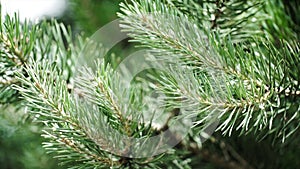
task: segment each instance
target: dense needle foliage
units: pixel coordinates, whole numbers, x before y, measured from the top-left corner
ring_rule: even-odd
[[[29,139],[36,133],[42,133],[43,143],[38,139],[36,146],[42,146],[48,153],[59,161],[63,168],[235,168],[295,168],[299,167],[300,143],[299,137],[300,117],[300,50],[299,37],[300,33],[299,16],[300,9],[297,1],[263,0],[218,0],[214,1],[202,0],[129,0],[120,2],[118,16],[121,20],[120,28],[129,35],[129,42],[148,52],[146,56],[169,64],[163,72],[148,70],[138,74],[127,89],[119,76],[115,76],[115,69],[124,57],[124,53],[118,57],[113,54],[104,55],[107,49],[81,34],[73,34],[71,28],[54,20],[34,24],[28,21],[21,23],[18,15],[2,17],[0,29],[0,129],[1,135],[0,150],[12,146],[4,141],[15,132],[17,126],[25,129]],[[186,131],[186,135],[176,146],[161,154],[136,158],[132,155],[158,151],[161,142],[156,142],[142,152],[129,141],[119,142],[122,138],[118,133],[128,137],[142,139],[146,141],[172,127],[182,128],[175,121],[183,122],[186,116],[193,117],[193,122]],[[77,12],[73,15],[78,19],[74,25],[90,34],[97,28],[99,11],[94,0],[80,1],[73,0],[72,6]],[[37,160],[35,154],[42,154],[42,150],[36,148],[37,152],[29,153],[14,167],[43,168],[45,159]],[[81,65],[82,54],[88,50],[101,58],[95,61],[94,68]],[[156,111],[157,104],[156,99],[165,105],[156,122],[152,117]],[[0,165],[10,169],[8,158],[0,151]],[[217,123],[214,133],[211,137],[205,133],[207,127]],[[154,89],[164,95],[159,98],[150,97]],[[35,159],[34,163],[41,166],[29,165],[30,158]],[[171,133],[171,139],[178,139],[176,135]],[[209,139],[203,143],[203,138]],[[144,112],[154,113],[149,115]]]

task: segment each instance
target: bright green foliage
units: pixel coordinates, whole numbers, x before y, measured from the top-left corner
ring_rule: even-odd
[[[101,44],[96,44],[80,36],[73,37],[70,29],[56,22],[36,24],[26,22],[21,24],[17,16],[12,17],[6,16],[5,20],[1,21],[0,38],[1,57],[0,62],[0,104],[19,107],[32,122],[40,124],[44,139],[43,147],[66,167],[71,168],[253,168],[296,168],[299,155],[300,99],[300,45],[298,40],[299,34],[299,17],[294,18],[287,14],[283,3],[278,0],[257,1],[233,0],[224,1],[176,0],[129,0],[121,3],[118,15],[122,20],[121,28],[130,35],[130,40],[151,51],[149,56],[165,62],[171,62],[175,59],[179,62],[168,67],[165,72],[147,72],[147,79],[139,76],[127,89],[113,69],[115,64],[103,59],[97,61],[96,70],[86,67],[78,68],[78,59],[84,50],[99,51],[98,56],[104,58]],[[164,93],[163,102],[167,108],[161,113],[170,117],[183,118],[175,111],[179,108],[194,109],[190,113],[182,115],[196,117],[187,135],[177,146],[158,156],[142,158],[123,157],[139,149],[127,143],[116,144],[121,138],[114,131],[129,137],[147,139],[162,132],[172,125],[172,120],[161,117],[160,129],[152,118],[147,124],[147,114],[142,113],[151,111],[155,104],[149,95],[154,88]],[[204,136],[202,131],[214,120],[218,120],[217,132],[204,143],[200,142]],[[250,145],[255,145],[258,140],[266,153],[261,159],[252,157],[257,151],[250,149]],[[286,10],[291,13],[300,10],[296,7]],[[151,145],[151,149],[156,149],[160,143]]]

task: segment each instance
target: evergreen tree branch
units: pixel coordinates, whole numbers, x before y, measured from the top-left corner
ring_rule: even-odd
[[[281,120],[281,127],[273,126],[273,121],[279,120],[281,112],[294,109],[298,105],[290,106],[284,104],[287,100],[283,98],[282,87],[293,88],[293,93],[299,93],[298,79],[287,74],[289,72],[297,73],[299,69],[295,67],[299,62],[295,55],[291,52],[283,54],[274,46],[270,42],[263,39],[253,39],[248,42],[238,44],[226,39],[218,37],[218,35],[212,36],[206,33],[193,25],[193,21],[187,21],[183,19],[187,16],[182,15],[175,10],[158,1],[154,3],[146,1],[140,2],[132,1],[132,4],[121,4],[123,13],[118,15],[124,19],[122,26],[134,40],[141,43],[143,47],[148,47],[159,53],[158,59],[178,58],[184,61],[183,65],[192,65],[195,75],[188,76],[191,71],[181,71],[187,67],[178,67],[169,73],[174,77],[166,77],[162,85],[162,91],[172,95],[165,100],[172,100],[168,104],[174,106],[178,105],[178,101],[189,100],[185,102],[187,106],[198,105],[198,115],[203,115],[196,124],[202,124],[211,115],[219,112],[219,118],[224,119],[218,128],[225,132],[230,134],[233,130],[241,129],[241,133],[268,129],[277,131],[276,137],[282,134],[282,139],[294,132],[296,129],[285,134],[281,131],[286,131],[287,123]],[[285,50],[293,51],[298,49],[297,44],[285,43],[281,46]],[[293,121],[292,127],[299,119],[297,111],[292,111],[288,121]],[[294,66],[294,71],[289,69]],[[250,49],[250,51],[245,50],[246,47]],[[178,84],[175,82],[183,82]],[[192,83],[185,83],[188,81]],[[286,66],[291,63],[292,65]]]
[[[83,37],[73,38],[70,29],[54,21],[50,23],[45,22],[38,26],[27,23],[21,24],[17,15],[12,20],[8,15],[1,26],[0,43],[1,52],[0,65],[0,104],[13,102],[21,96],[33,120],[44,124],[44,146],[49,153],[55,153],[62,163],[72,168],[162,168],[167,167],[190,168],[190,157],[186,158],[188,151],[196,154],[220,167],[237,168],[253,168],[237,151],[223,141],[218,142],[223,155],[201,147],[200,134],[207,126],[220,119],[218,130],[231,136],[237,129],[243,135],[254,133],[261,139],[271,135],[276,139],[280,138],[283,142],[298,131],[300,126],[300,73],[299,42],[293,42],[294,38],[273,44],[272,40],[254,37],[255,31],[249,33],[253,28],[262,33],[260,22],[246,27],[252,17],[263,15],[265,11],[260,11],[262,3],[250,3],[236,7],[244,1],[233,0],[212,2],[208,1],[196,2],[191,0],[181,1],[165,0],[146,1],[133,0],[121,4],[122,12],[118,15],[123,19],[122,26],[136,42],[140,42],[143,47],[150,48],[156,58],[169,62],[169,69],[158,77],[153,75],[158,84],[135,84],[130,88],[126,88],[109,65],[105,65],[103,60],[100,61],[95,72],[88,68],[83,69],[79,77],[74,79],[76,59],[87,42]],[[180,144],[161,155],[147,158],[131,158],[130,154],[139,151],[140,147],[135,147],[129,139],[124,141],[123,137],[148,139],[169,129],[173,118],[179,120],[185,117],[196,117],[189,134],[191,138],[184,139]],[[158,128],[152,119],[154,103],[142,104],[148,97],[150,86],[155,87],[165,94],[162,100],[167,109],[161,114],[167,114],[166,118],[162,118]],[[284,29],[282,35],[276,21],[273,28],[281,35],[295,37],[290,28]],[[161,140],[142,151],[158,150]],[[284,18],[281,10],[270,10],[280,19]],[[175,134],[169,132],[170,139],[179,140]],[[274,4],[266,3],[267,9]],[[207,27],[213,30],[208,32]],[[175,63],[171,60],[180,61]]]
[[[63,80],[62,76],[55,72],[55,69],[44,63],[35,65],[26,67],[26,71],[29,77],[28,79],[21,74],[19,74],[19,79],[27,88],[21,88],[17,86],[15,87],[19,90],[29,103],[27,105],[32,108],[31,113],[35,115],[36,121],[44,123],[46,127],[45,132],[43,136],[49,140],[49,142],[44,143],[44,147],[50,152],[58,154],[56,157],[63,161],[63,163],[71,163],[75,161],[81,162],[85,166],[108,166],[117,165],[117,162],[112,162],[110,158],[106,156],[104,152],[99,151],[99,147],[95,145],[81,127],[75,115],[70,113],[78,113],[70,95],[66,86],[66,82]],[[51,72],[50,76],[46,75]]]

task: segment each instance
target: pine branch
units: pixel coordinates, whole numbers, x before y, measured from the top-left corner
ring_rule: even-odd
[[[25,69],[29,77],[24,77],[21,73],[18,78],[26,87],[16,87],[22,94],[28,102],[27,104],[31,109],[30,113],[35,116],[35,121],[43,123],[46,127],[43,135],[48,141],[44,143],[44,147],[51,153],[59,154],[54,157],[61,159],[62,164],[68,164],[74,161],[78,162],[78,166],[105,168],[109,166],[113,166],[124,167],[130,164],[138,166],[145,166],[149,165],[154,166],[158,158],[163,158],[163,156],[140,159],[132,159],[119,156],[118,154],[126,153],[127,149],[120,149],[124,146],[116,144],[121,139],[111,131],[110,125],[121,132],[124,128],[124,124],[113,119],[116,110],[111,106],[110,98],[106,98],[105,94],[98,93],[100,86],[93,86],[94,82],[89,80],[95,75],[84,74],[86,78],[77,82],[82,86],[77,90],[84,91],[81,99],[77,100],[72,93],[69,93],[66,83],[60,73],[55,71],[56,67],[53,67],[46,61],[42,63],[35,63]],[[122,118],[127,121],[130,133],[126,133],[130,136],[139,137],[144,137],[151,136],[154,131],[149,132],[147,127],[142,124],[136,126],[136,122],[140,119],[130,118],[124,118],[124,114]],[[127,108],[126,116],[135,113],[137,109],[130,108],[132,105]],[[105,91],[110,91],[107,85],[109,81],[102,79],[101,83],[104,84]],[[97,78],[107,78],[109,73],[109,69],[100,69],[102,73],[108,74],[105,77],[99,76]],[[132,151],[134,151],[134,147],[129,147]],[[118,155],[111,154],[110,152],[116,153]],[[88,83],[83,83],[85,79]],[[87,101],[81,100],[86,98]],[[119,148],[115,146],[123,146]]]
[[[107,145],[111,147],[111,142],[106,142],[111,139],[109,131],[105,131],[108,121],[106,121],[107,114],[103,114],[102,118],[104,126],[93,126],[98,119],[100,118],[96,116],[98,111],[104,111],[101,106],[96,109],[90,108],[96,106],[93,104],[83,104],[77,101],[73,94],[69,93],[73,82],[74,66],[72,63],[84,46],[85,41],[80,38],[76,39],[71,38],[70,33],[64,26],[53,21],[51,24],[45,22],[35,28],[34,38],[29,39],[31,44],[35,46],[25,55],[27,59],[20,67],[14,71],[14,77],[17,83],[13,84],[12,91],[20,93],[28,108],[28,112],[35,121],[43,123],[45,127],[43,136],[49,141],[44,143],[44,146],[49,153],[55,153],[62,163],[68,165],[75,161],[79,164],[73,167],[93,167],[105,168],[115,166],[122,166],[126,167],[129,164],[136,166],[140,165],[147,166],[156,166],[156,160],[162,156],[139,160],[133,159],[127,159],[121,156],[110,154],[105,146]],[[122,109],[126,108],[131,111],[122,112],[132,118],[125,118],[119,111],[119,121],[114,122],[120,131],[124,129],[122,125],[125,125],[125,132],[128,136],[141,137],[146,137],[151,135],[147,126],[143,124],[136,125],[136,122],[141,121],[141,115],[135,116],[140,108],[140,104],[135,107],[128,106],[124,99],[121,103]],[[113,97],[110,93],[110,83],[106,82],[105,78],[110,75],[106,72],[110,69],[103,69],[97,76],[102,77],[93,77],[97,82],[98,92],[92,91],[92,96],[103,96],[102,93],[106,94],[102,101],[109,103],[106,107],[112,115],[115,110],[117,110],[120,103],[114,103]],[[97,127],[103,128],[107,138],[103,139]],[[3,65],[10,62],[7,60],[3,60]],[[9,36],[13,36],[11,32],[7,31]],[[15,64],[8,66],[15,68]],[[130,101],[138,103],[136,99]],[[131,149],[130,144],[126,147]],[[73,88],[75,92],[79,89]],[[9,51],[3,54],[8,55]],[[5,97],[9,96],[4,92]],[[67,41],[67,46],[63,41]],[[110,109],[113,104],[114,109]],[[18,25],[22,29],[22,25]],[[121,102],[119,97],[118,102]],[[131,99],[134,97],[127,97]]]
[[[32,108],[31,113],[35,115],[36,121],[44,123],[46,127],[43,136],[50,141],[44,144],[44,146],[49,152],[58,153],[57,157],[65,163],[72,163],[74,160],[86,165],[86,167],[98,165],[107,166],[117,165],[117,162],[112,162],[105,154],[105,152],[99,152],[99,147],[94,144],[86,134],[76,118],[77,117],[71,113],[79,113],[75,106],[74,100],[72,100],[62,76],[55,72],[55,68],[51,68],[46,62],[42,64],[35,63],[35,65],[25,67],[29,78],[24,77],[22,74],[19,74],[20,78],[19,79],[27,88],[15,87],[19,90],[29,103],[27,105]],[[47,75],[51,72],[50,76]],[[39,111],[34,111],[35,109]]]
[[[59,24],[55,21],[51,21],[51,23],[44,22],[38,25],[32,23],[27,21],[21,23],[17,14],[14,17],[6,16],[3,23],[1,19],[0,34],[0,46],[1,50],[0,67],[0,89],[1,91],[0,102],[5,103],[20,101],[18,92],[12,89],[12,85],[22,85],[15,77],[17,72],[22,71],[26,63],[30,65],[32,60],[38,62],[39,60],[48,59],[57,61],[58,69],[62,69],[66,79],[72,81],[71,77],[75,70],[74,65],[74,57],[78,55],[78,53],[82,47],[82,39],[80,36],[73,40],[70,29],[61,24]],[[73,44],[80,46],[76,48]],[[70,46],[64,45],[66,44],[70,44]]]
[[[292,93],[299,93],[299,80],[286,74],[290,71],[288,67],[295,67],[292,74],[298,72],[296,65],[300,62],[295,57],[297,52],[286,52],[283,54],[269,41],[261,39],[254,39],[249,42],[237,44],[225,39],[221,38],[217,35],[211,36],[208,31],[201,30],[193,25],[193,21],[186,21],[187,16],[182,15],[175,10],[163,4],[159,1],[152,3],[147,1],[139,2],[132,1],[133,4],[121,4],[123,13],[118,15],[124,19],[122,26],[134,40],[141,43],[143,47],[148,47],[158,53],[158,59],[178,58],[183,61],[183,65],[192,65],[192,70],[185,66],[178,66],[169,72],[172,76],[163,77],[161,85],[162,91],[172,96],[166,98],[168,105],[176,106],[185,99],[185,105],[190,106],[196,106],[200,120],[195,124],[201,124],[214,114],[219,117],[222,121],[218,129],[230,134],[233,130],[237,130],[241,129],[241,133],[247,133],[251,131],[272,130],[277,130],[276,137],[281,135],[283,139],[295,131],[298,127],[286,134],[286,122],[281,121],[281,127],[273,126],[273,121],[279,120],[281,116],[281,112],[292,111],[288,122],[294,121],[291,127],[299,120],[297,111],[293,111],[298,106],[292,102],[293,106],[286,105],[287,100],[283,96],[283,86],[294,89]],[[285,43],[281,46],[286,51],[293,51],[298,50],[297,44]],[[294,63],[294,65],[286,66],[290,63]],[[178,25],[185,25],[184,27]]]

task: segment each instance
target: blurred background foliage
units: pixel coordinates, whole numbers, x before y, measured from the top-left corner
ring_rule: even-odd
[[[45,169],[60,168],[65,168],[59,166],[56,160],[50,155],[46,154],[44,150],[41,146],[43,140],[40,136],[42,127],[31,124],[29,119],[27,119],[23,109],[17,110],[6,105],[0,105],[0,169],[37,169],[41,168]],[[223,156],[224,150],[224,145],[230,145],[231,148],[240,153],[247,161],[251,161],[256,168],[274,168],[274,166],[282,168],[298,168],[300,164],[299,160],[300,148],[299,138],[289,140],[294,140],[286,143],[276,150],[272,145],[272,140],[268,138],[258,143],[255,140],[254,136],[250,135],[241,137],[234,135],[225,139],[219,132],[213,135],[219,140],[223,140],[222,142],[208,141],[204,144],[204,148],[208,148],[211,152],[215,152],[214,156],[218,155]],[[75,34],[83,32],[86,37],[91,36],[97,29],[113,20],[117,18],[116,14],[119,10],[119,3],[123,0],[70,0],[69,5],[63,16],[55,18],[66,24],[71,26]],[[263,26],[268,32],[272,32],[273,36],[278,40],[286,36],[300,37],[300,4],[299,0],[273,0],[268,2],[267,6],[264,10],[270,13],[270,17],[276,18],[266,22]],[[134,45],[129,44],[126,42],[122,42],[113,48],[108,55],[112,56],[114,52],[118,57],[115,66],[124,57],[131,53]],[[214,168],[210,161],[206,160],[205,155],[200,155],[200,158],[196,155],[197,160],[193,160],[195,168]],[[228,150],[229,154],[234,152]],[[295,137],[300,136],[297,133]],[[293,151],[284,151],[286,150],[295,150]],[[276,26],[281,24],[281,27]],[[272,22],[275,20],[277,23]]]
[[[45,150],[41,147],[44,138],[40,137],[41,133],[41,126],[32,125],[28,119],[27,120],[23,109],[18,110],[14,108],[7,106],[0,106],[1,111],[0,116],[0,168],[3,169],[42,169],[40,168],[51,169],[55,168],[59,169],[64,167],[58,167],[58,162],[54,159],[45,153]]]
[[[66,12],[65,14],[62,18],[65,22],[69,22],[73,24],[73,29],[76,29],[80,31],[84,31],[87,36],[88,36],[92,35],[95,31],[107,23],[111,22],[112,21],[117,18],[117,14],[116,14],[119,10],[119,3],[123,0],[71,0],[69,1],[70,5],[68,10],[71,12]],[[66,19],[71,19],[69,20],[64,20]]]
[[[97,30],[106,24],[118,18],[116,13],[120,11],[119,5],[123,0],[69,0],[69,7],[61,18],[56,18],[65,23],[70,25],[73,30],[74,34],[82,33],[88,37],[92,36]],[[134,51],[135,43],[130,43],[129,44],[127,40],[123,40],[111,49],[106,56],[106,61],[110,62],[114,68],[122,61],[123,57],[124,58]]]

